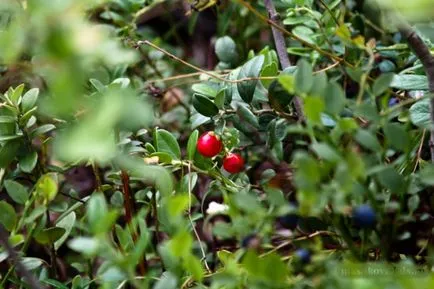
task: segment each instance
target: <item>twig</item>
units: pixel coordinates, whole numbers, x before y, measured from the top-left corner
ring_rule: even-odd
[[[218,74],[210,72],[194,65],[186,61],[181,59],[169,52],[163,49],[147,40],[143,40],[145,41],[139,41],[138,40],[137,45],[147,45],[161,52],[174,60],[179,62],[201,73],[224,82],[233,83],[237,83],[254,80],[272,80],[278,78],[274,76],[264,77],[248,77],[234,80],[228,79]],[[194,74],[189,74],[189,76],[192,75],[196,75]],[[173,80],[174,78],[170,79]]]
[[[421,156],[421,154],[425,138],[426,129],[424,129],[422,134],[420,144],[417,153],[415,165],[413,170],[413,174],[415,172],[420,162]]]
[[[0,224],[0,242],[9,256],[13,264],[16,268],[19,274],[24,278],[25,278],[28,283],[29,287],[32,289],[43,289],[46,287],[43,287],[35,277],[35,276],[30,273],[25,267],[20,260],[20,258],[16,251],[13,248],[9,243],[8,239],[8,235],[2,224]]]
[[[402,35],[406,38],[409,45],[413,50],[415,54],[419,59],[423,65],[425,71],[427,75],[430,95],[430,117],[432,125],[434,122],[434,98],[432,94],[434,93],[434,57],[431,53],[428,47],[412,27],[402,18],[399,24],[399,30]],[[434,131],[433,127],[430,131],[430,140],[429,144],[431,156],[431,161],[434,162]]]
[[[205,266],[208,272],[212,272],[210,269],[206,260],[206,254],[202,244],[202,242],[191,217],[191,213],[192,197],[191,198],[192,193],[191,174],[191,165],[189,162],[188,167],[188,174],[189,172],[188,185],[189,200],[188,209],[188,217],[192,227],[194,233],[199,243],[199,246],[202,254],[202,258]]]
[[[287,50],[285,39],[283,33],[278,29],[274,26],[271,27],[275,44],[276,49],[280,62],[281,66],[283,70],[291,65],[288,55]],[[272,0],[264,0],[264,3],[267,9],[269,18],[272,23],[276,23],[279,27],[279,16],[273,4]],[[303,111],[303,104],[300,98],[297,95],[294,99],[294,103],[297,114],[301,122],[304,122],[305,119]]]
[[[296,40],[304,45],[333,60],[341,62],[350,67],[354,67],[353,65],[347,62],[343,59],[310,43],[295,35],[273,21],[264,16],[259,12],[249,3],[243,0],[237,0],[245,7],[257,17],[264,22],[274,27],[281,32],[286,35]]]
[[[327,5],[323,0],[319,0],[319,1],[322,5],[323,6],[324,6],[327,11],[328,11],[336,25],[338,26],[340,25],[339,22],[334,15],[330,9]]]

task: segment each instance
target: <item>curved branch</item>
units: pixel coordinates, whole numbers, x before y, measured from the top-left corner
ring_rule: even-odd
[[[403,20],[402,19],[398,27],[400,32],[406,39],[409,45],[412,49],[415,55],[418,57],[422,64],[426,73],[428,80],[428,84],[430,95],[430,114],[431,124],[434,125],[434,57],[431,53],[429,48],[424,42],[421,38],[416,32],[408,23]],[[434,128],[431,128],[430,133],[430,142],[429,142],[431,157],[431,161],[434,162]]]

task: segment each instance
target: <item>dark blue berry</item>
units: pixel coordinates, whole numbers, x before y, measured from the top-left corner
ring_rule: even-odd
[[[371,207],[371,206],[365,204],[357,207],[353,210],[353,218],[355,225],[356,225],[361,228],[369,228],[374,226],[376,222],[376,216],[375,212]]]
[[[258,248],[260,245],[261,241],[259,237],[255,234],[251,234],[243,238],[241,242],[241,246],[244,248]]]
[[[390,98],[388,104],[389,107],[391,107],[399,103],[398,99],[394,97],[392,98]]]
[[[298,215],[294,214],[288,214],[278,218],[278,221],[280,225],[284,228],[293,230],[297,227],[299,218]]]
[[[311,254],[309,250],[302,248],[295,251],[295,255],[302,263],[306,264],[310,262],[311,258]]]

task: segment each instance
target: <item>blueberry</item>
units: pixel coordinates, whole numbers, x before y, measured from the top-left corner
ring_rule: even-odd
[[[284,228],[294,230],[297,226],[299,218],[298,215],[294,214],[291,213],[280,217],[278,219],[279,224]]]
[[[399,102],[397,98],[393,97],[389,99],[388,106],[391,107],[397,104],[399,103],[397,102]]]
[[[241,245],[243,248],[247,248],[256,249],[260,247],[261,243],[261,241],[259,237],[255,234],[250,234],[242,239],[241,244]]]
[[[371,206],[365,204],[355,208],[353,211],[353,218],[355,225],[359,226],[361,228],[369,228],[374,226],[376,222],[376,216],[375,212],[371,207]]]
[[[311,254],[309,250],[302,248],[295,251],[295,255],[302,263],[306,264],[310,262],[311,258]]]

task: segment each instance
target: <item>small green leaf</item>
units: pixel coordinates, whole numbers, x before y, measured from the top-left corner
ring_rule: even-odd
[[[173,273],[169,272],[165,271],[162,276],[158,281],[153,288],[154,289],[175,289],[180,287],[178,285],[177,287],[178,281],[176,277]]]
[[[238,79],[251,78],[258,77],[261,71],[264,61],[264,55],[258,55],[247,62],[242,66],[240,71],[238,75]],[[249,103],[252,101],[258,80],[247,80],[249,81],[244,81],[237,83],[237,88],[240,96],[245,102]]]
[[[215,52],[220,61],[233,64],[234,63],[236,63],[238,58],[238,54],[236,48],[236,44],[232,38],[228,36],[226,36],[218,38],[215,44]]]
[[[313,82],[313,73],[311,64],[304,59],[300,59],[297,63],[297,70],[295,73],[295,91],[301,94],[307,94],[310,90],[312,88]]]
[[[43,202],[46,203],[51,202],[56,197],[58,190],[57,178],[56,177],[53,173],[49,173],[40,177],[35,187],[37,197]]]
[[[55,129],[56,129],[55,125],[51,124],[46,124],[41,126],[40,126],[31,131],[30,135],[32,139],[33,138],[36,137],[40,135],[42,135]]]
[[[100,248],[100,241],[94,238],[84,237],[79,237],[72,240],[68,243],[68,246],[73,250],[81,253],[87,255],[93,255],[97,253]]]
[[[19,164],[20,168],[23,172],[30,173],[35,167],[37,163],[38,157],[38,156],[37,152],[33,151],[25,155],[21,158],[19,160]]]
[[[189,255],[185,256],[184,259],[184,265],[187,271],[191,273],[195,281],[200,282],[203,280],[204,274],[203,268],[201,263],[200,260],[190,253]]]
[[[224,88],[219,91],[216,96],[214,102],[219,109],[223,109],[225,102],[226,94],[226,90],[228,90]]]
[[[199,83],[192,85],[192,90],[197,94],[199,94],[205,96],[205,97],[214,99],[220,89],[220,87],[218,83],[214,82],[201,82],[203,83]]]
[[[409,148],[410,142],[410,138],[402,124],[396,123],[389,123],[384,126],[384,132],[389,145],[394,148],[401,151],[405,151]]]
[[[377,138],[370,131],[363,129],[359,129],[361,130],[358,130],[354,137],[358,143],[367,149],[377,152],[381,151],[381,146]]]
[[[308,120],[315,124],[320,125],[322,124],[321,118],[321,114],[324,110],[325,106],[324,102],[321,98],[315,97],[307,97],[304,102],[304,109],[306,117]]]
[[[156,132],[157,143],[155,145],[157,149],[158,152],[163,152],[167,153],[173,157],[175,159],[180,159],[181,157],[181,151],[178,143],[176,139],[171,133],[167,131],[162,129],[157,129]]]
[[[37,88],[32,88],[23,95],[21,106],[24,113],[28,111],[34,107],[37,101],[39,93],[39,89]]]
[[[242,105],[238,105],[238,109],[237,111],[240,117],[241,121],[244,121],[256,128],[259,128],[259,124],[258,120],[254,114],[246,107]]]
[[[199,133],[198,130],[194,130],[191,134],[188,140],[187,147],[187,159],[189,160],[193,160],[196,152],[196,148],[197,144],[198,136]]]
[[[276,76],[278,73],[278,68],[277,63],[273,62],[271,62],[271,63],[263,67],[263,68],[260,75],[262,77],[267,77]],[[261,82],[264,87],[266,88],[274,81],[271,79],[261,79]]]
[[[27,201],[29,194],[27,190],[24,186],[19,183],[12,180],[5,180],[4,185],[8,194],[12,199],[14,201],[19,204],[23,204]]]
[[[428,99],[424,99],[420,101],[419,101],[411,106],[409,110],[411,122],[415,125],[422,128],[427,128],[429,127],[431,123],[430,116],[430,100]]]
[[[16,155],[20,148],[20,142],[16,140],[10,140],[12,141],[8,141],[1,147],[0,148],[0,168],[4,168],[8,167],[11,162],[15,159]]]
[[[205,116],[210,117],[217,115],[219,111],[218,107],[211,100],[205,96],[198,94],[194,94],[193,99],[193,105],[196,110],[201,114]]]
[[[0,224],[4,224],[3,225],[8,231],[12,231],[14,229],[17,219],[16,213],[14,209],[11,205],[4,201],[0,201]]]
[[[313,151],[322,159],[332,162],[337,162],[341,160],[341,157],[337,151],[326,143],[315,143],[311,145]]]
[[[75,224],[76,219],[76,215],[75,212],[71,212],[62,219],[56,223],[56,227],[65,229],[64,230],[64,234],[59,238],[55,241],[54,246],[55,250],[58,250],[67,239],[73,228]]]
[[[384,73],[386,74],[381,74],[375,81],[373,85],[372,91],[374,96],[378,96],[380,95],[388,89],[394,77],[394,74],[392,73]]]
[[[422,75],[416,75],[400,74],[398,75],[394,75],[392,82],[390,83],[390,87],[403,90],[428,90],[428,80],[426,76]]]
[[[41,244],[45,245],[46,244],[52,244],[60,238],[61,238],[64,233],[65,233],[65,229],[57,227],[51,227],[53,228],[44,229],[37,234],[35,236],[36,241]]]
[[[337,115],[344,109],[346,100],[344,92],[340,85],[334,82],[332,82],[327,85],[326,90],[324,95],[325,111],[330,114],[333,115]]]
[[[106,90],[107,89],[105,85],[101,83],[98,79],[94,79],[93,78],[89,79],[89,81],[92,85],[98,92],[102,92]]]
[[[398,173],[393,167],[389,166],[387,166],[377,174],[378,179],[379,181],[383,186],[391,191],[391,193],[398,193],[402,192],[406,189],[404,181],[403,176]]]

